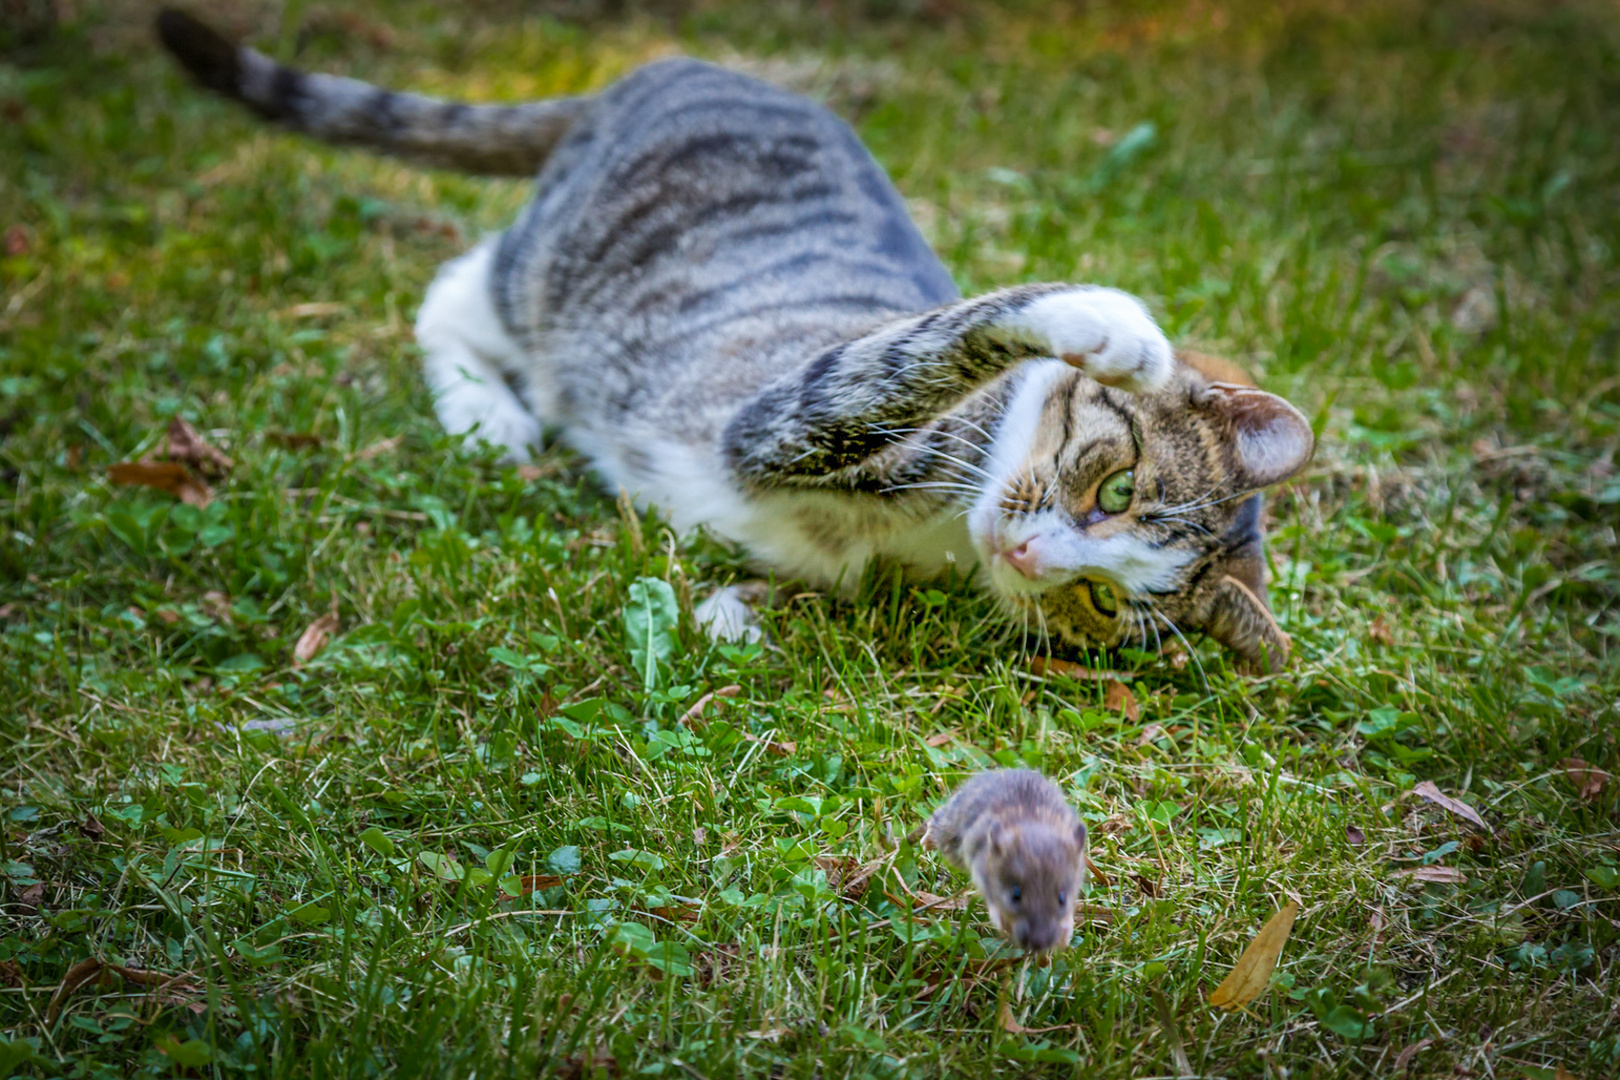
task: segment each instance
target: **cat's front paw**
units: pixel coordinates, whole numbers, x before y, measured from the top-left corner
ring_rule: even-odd
[[[1167,384],[1174,364],[1172,347],[1141,301],[1129,294],[1111,288],[1091,287],[1050,293],[1035,299],[1003,323],[1003,328],[1031,345],[1076,367],[1095,380],[1133,393],[1152,392]]]

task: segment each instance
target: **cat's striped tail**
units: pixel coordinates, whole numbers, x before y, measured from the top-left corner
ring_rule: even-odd
[[[266,119],[336,144],[366,147],[420,163],[486,175],[533,175],[593,99],[581,96],[510,105],[469,105],[390,91],[354,79],[301,72],[281,65],[257,51],[237,45],[189,14],[166,8],[157,17],[156,28],[160,40],[202,86],[243,103]]]

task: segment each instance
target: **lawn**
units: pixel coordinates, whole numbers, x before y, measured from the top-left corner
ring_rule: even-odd
[[[1050,665],[967,587],[912,588],[875,574],[856,603],[792,595],[767,612],[768,646],[711,647],[691,625],[691,598],[749,572],[737,553],[621,509],[572,454],[553,449],[522,470],[447,441],[433,421],[409,324],[436,265],[515,214],[527,186],[417,170],[279,135],[188,86],[149,42],[143,3],[83,0],[56,31],[0,33],[0,1075],[145,1076],[1255,1076],[1612,1077],[1620,1074],[1620,664],[1620,12],[1601,2],[1137,4],[874,0],[812,4],[374,1],[340,8],[217,2],[208,14],[301,63],[431,92],[494,100],[587,90],[675,50],[743,66],[821,97],[856,124],[966,291],[1046,278],[1104,282],[1142,294],[1175,340],[1238,360],[1312,416],[1321,437],[1313,466],[1270,497],[1272,598],[1296,656],[1280,675],[1246,678],[1206,644],[1181,666],[1148,654],[1089,657],[1129,689]],[[1073,947],[1044,967],[1016,959],[960,895],[967,884],[904,839],[960,778],[991,764],[1028,763],[1060,781],[1090,825],[1098,870]],[[228,457],[190,498],[112,482],[110,467],[162,451],[176,417]],[[1239,1012],[1206,1001],[1265,920],[1292,900],[1301,910],[1267,993]]]

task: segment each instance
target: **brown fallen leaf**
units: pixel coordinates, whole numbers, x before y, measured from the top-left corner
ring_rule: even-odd
[[[1129,687],[1117,679],[1111,679],[1106,683],[1104,704],[1107,709],[1121,713],[1128,721],[1135,722],[1140,718],[1140,709],[1137,700]]]
[[[39,906],[43,899],[45,884],[41,880],[22,890],[17,897],[17,906],[23,915],[32,915],[37,913]]]
[[[324,444],[321,436],[311,433],[270,432],[267,436],[272,443],[287,449],[298,450],[319,448]]]
[[[1393,1072],[1398,1073],[1406,1071],[1411,1061],[1416,1055],[1434,1044],[1434,1038],[1423,1038],[1400,1051],[1393,1064]]]
[[[1457,884],[1465,883],[1468,879],[1462,871],[1454,867],[1434,866],[1424,866],[1395,870],[1397,876],[1409,877],[1415,881],[1427,883]]]
[[[1576,789],[1579,798],[1584,802],[1594,801],[1602,794],[1612,778],[1609,772],[1597,768],[1580,758],[1572,757],[1561,760],[1559,764],[1565,771],[1566,777]]]
[[[707,988],[714,983],[735,973],[743,967],[741,947],[732,942],[692,951],[690,961],[694,979],[700,987]]]
[[[93,981],[109,979],[112,975],[101,960],[94,958],[88,958],[73,965],[64,976],[62,981],[52,995],[47,1008],[47,1025],[53,1025],[61,1007],[68,997],[87,984]]]
[[[1062,659],[1044,656],[1036,656],[1031,659],[1030,668],[1033,674],[1040,676],[1059,675],[1078,680],[1112,680],[1122,682],[1129,681],[1135,678],[1134,673],[1103,669],[1096,669]]]
[[[1269,919],[1240,956],[1232,971],[1210,996],[1209,1003],[1214,1006],[1235,1009],[1254,1001],[1263,993],[1278,962],[1299,910],[1298,902],[1290,901]]]
[[[167,434],[166,448],[162,456],[170,461],[190,465],[206,476],[222,476],[234,467],[232,459],[207,442],[186,420],[177,416],[171,419]]]
[[[313,621],[304,631],[295,645],[293,653],[295,668],[312,660],[326,645],[330,637],[338,631],[340,623],[337,613],[329,612]]]
[[[1346,838],[1349,843],[1354,846],[1359,846],[1365,844],[1366,840],[1365,833],[1357,827],[1353,825],[1347,825],[1345,828]]]
[[[1159,723],[1151,723],[1145,727],[1135,744],[1139,748],[1147,745],[1166,734],[1164,729]]]
[[[13,960],[2,960],[0,964],[0,988],[12,988],[22,985],[23,978],[21,967]]]
[[[109,466],[108,476],[112,483],[123,486],[143,486],[167,492],[187,504],[202,508],[211,502],[212,492],[208,485],[179,463],[127,462]]]
[[[1462,802],[1442,793],[1432,781],[1423,781],[1413,789],[1414,794],[1466,820],[1482,831],[1487,833],[1491,830],[1473,808]]]
[[[859,899],[866,891],[876,873],[884,867],[886,860],[879,859],[864,863],[851,856],[821,855],[814,858],[815,865],[825,872],[830,890],[848,899]]]
[[[616,1058],[604,1048],[589,1054],[577,1054],[552,1064],[553,1074],[557,1080],[580,1080],[587,1075],[592,1076],[603,1075],[614,1076],[618,1075],[618,1067]]]
[[[1158,884],[1140,873],[1132,875],[1141,893],[1146,897],[1152,899],[1158,898],[1159,894]]]
[[[1084,857],[1086,866],[1091,877],[1104,888],[1111,888],[1111,879],[1086,855]]]
[[[1578,1080],[1575,1076],[1561,1064],[1557,1064],[1555,1068],[1554,1080]]]
[[[959,737],[960,732],[956,729],[934,734],[925,740],[926,745],[933,748],[939,748]]]
[[[762,738],[749,733],[743,733],[743,738],[751,742],[761,744],[767,752],[777,756],[790,756],[796,752],[797,747],[795,742],[780,742]]]
[[[1393,637],[1385,618],[1381,615],[1376,617],[1368,629],[1367,634],[1369,639],[1383,646],[1389,646],[1393,644]]]

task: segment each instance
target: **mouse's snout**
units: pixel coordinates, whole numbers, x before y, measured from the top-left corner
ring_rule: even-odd
[[[1014,929],[1014,938],[1018,945],[1033,952],[1040,952],[1050,950],[1059,944],[1059,926],[1048,922],[1034,923],[1027,920],[1019,920]]]

